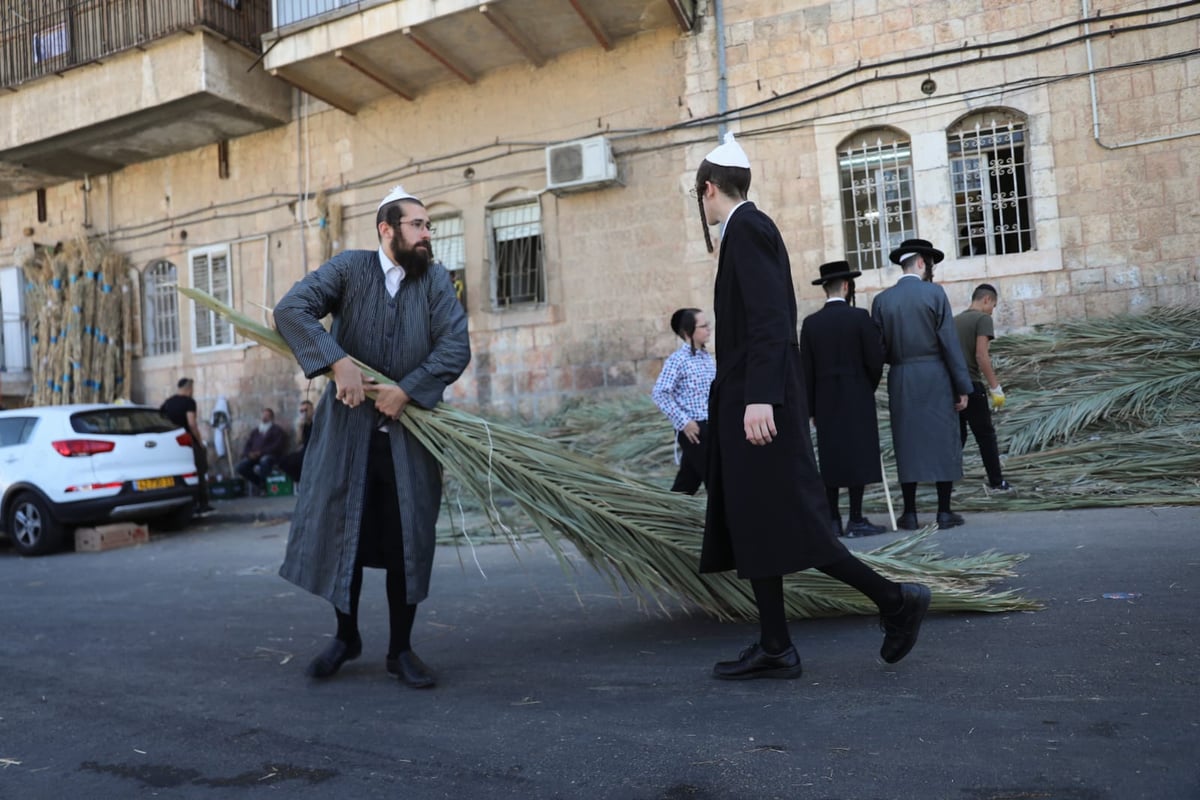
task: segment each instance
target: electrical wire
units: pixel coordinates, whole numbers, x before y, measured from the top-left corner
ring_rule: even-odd
[[[1082,20],[1067,22],[1036,32],[998,41],[899,57],[855,67],[763,100],[748,103],[719,115],[715,114],[657,127],[617,129],[605,133],[615,140],[632,140],[684,132],[735,120],[742,122],[794,111],[877,82],[890,82],[976,64],[1004,61],[1071,46],[1099,36],[1111,36],[1172,26],[1200,19],[1198,14],[1098,31],[1012,53],[1000,53],[897,73],[879,74],[881,69],[953,54],[1009,47],[1083,24]],[[543,150],[558,141],[504,140],[498,137],[491,142],[427,158],[330,187],[324,191],[330,194],[373,188],[420,174],[437,174]],[[199,225],[219,220],[253,217],[301,202],[302,219],[309,195],[306,163],[304,184],[298,199],[296,194],[271,193],[229,201],[173,216],[168,222],[156,221],[116,227],[109,236],[111,242],[129,241],[163,233],[184,224]],[[891,114],[902,103],[811,116],[799,121],[742,130],[738,135],[747,138],[790,132],[843,116],[889,108]],[[1094,24],[1175,11],[1200,4],[1200,0],[1191,0],[1161,7],[1096,15],[1087,21]],[[624,158],[710,141],[708,133],[620,151]],[[981,98],[1016,91],[1012,83],[956,92],[937,105],[959,104],[963,95]],[[1191,50],[1095,69],[1094,73],[1110,72],[1197,55],[1197,50]],[[1086,77],[1091,73],[1087,71],[1037,78],[1014,82],[1023,89]],[[279,202],[228,214],[212,213],[217,210],[278,198]],[[804,95],[872,69],[876,73],[818,94]],[[363,215],[355,206],[372,206],[372,202],[346,204],[348,219]],[[278,234],[295,228],[294,223],[270,231]],[[508,176],[532,175],[537,170],[521,170]],[[923,98],[910,101],[930,108],[930,100]],[[776,107],[775,103],[796,97],[802,98]],[[452,191],[445,187],[433,191],[440,193]],[[489,176],[492,181],[506,176]],[[452,184],[457,187],[471,182]]]

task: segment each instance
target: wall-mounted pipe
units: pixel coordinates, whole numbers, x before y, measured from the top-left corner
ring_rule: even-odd
[[[1115,144],[1107,144],[1101,140],[1097,82],[1094,66],[1093,50],[1090,34],[1090,0],[1082,0],[1082,14],[1084,26],[1086,56],[1089,77],[1093,127],[1093,140],[1100,146],[1109,150],[1114,150],[1142,145],[1168,141],[1200,135],[1200,131],[1195,131],[1150,138]]]
[[[724,117],[728,110],[728,90],[725,30],[723,6],[723,0],[713,0],[716,31],[717,71],[717,109],[719,117],[718,136],[718,141],[723,140],[726,129],[726,122]]]

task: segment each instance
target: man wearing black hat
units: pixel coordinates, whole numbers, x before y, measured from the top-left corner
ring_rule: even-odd
[[[865,484],[880,482],[882,477],[874,393],[882,376],[883,350],[879,334],[866,311],[854,307],[854,279],[862,274],[843,260],[820,265],[820,277],[811,283],[823,286],[827,299],[823,309],[805,318],[801,328],[800,349],[810,415],[815,419],[820,465],[836,536],[858,537],[883,533],[885,528],[873,524],[861,513]],[[848,487],[849,519],[843,530],[838,501],[839,488]]]
[[[888,256],[905,271],[896,284],[875,297],[870,315],[882,333],[886,361],[890,366],[888,377],[889,415],[904,506],[897,526],[910,531],[919,527],[915,498],[917,482],[936,482],[938,498],[937,524],[944,529],[963,524],[963,518],[952,511],[950,499],[954,481],[962,478],[962,446],[959,436],[958,412],[965,409],[972,386],[956,332],[952,310],[943,289],[926,279],[945,255],[923,239],[909,239]]]

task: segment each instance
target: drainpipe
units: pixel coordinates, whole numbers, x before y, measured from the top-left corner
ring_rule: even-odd
[[[1195,131],[1108,145],[1100,140],[1100,124],[1098,102],[1097,80],[1094,69],[1093,52],[1089,26],[1090,10],[1090,0],[1082,0],[1082,11],[1088,72],[1089,76],[1093,126],[1093,140],[1100,146],[1108,150],[1114,150],[1148,144],[1190,137],[1198,135],[1200,131]]]
[[[718,129],[718,141],[722,141],[726,130],[726,123],[724,117],[728,109],[727,80],[726,49],[724,16],[722,0],[713,0],[715,17],[717,61],[717,110],[720,117]]]

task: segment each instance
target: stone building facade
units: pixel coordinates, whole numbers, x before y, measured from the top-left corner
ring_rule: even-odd
[[[1200,301],[1200,25],[1191,7],[1133,1],[1102,11],[1081,0],[807,0],[634,1],[589,4],[594,41],[556,53],[555,44],[588,28],[566,18],[521,16],[516,3],[447,3],[389,0],[295,22],[265,34],[257,49],[232,47],[205,29],[22,85],[0,101],[14,128],[0,143],[0,268],[18,266],[35,246],[84,234],[103,236],[128,256],[141,281],[142,336],[131,399],[159,403],[182,374],[194,377],[202,410],[224,395],[247,427],[265,404],[289,419],[301,398],[319,391],[289,362],[242,341],[189,302],[169,302],[173,282],[213,289],[260,319],[288,287],[337,249],[375,247],[374,206],[395,182],[424,198],[439,227],[434,249],[462,278],[475,358],[449,400],[491,414],[544,417],[573,397],[648,390],[673,342],[666,319],[679,306],[710,307],[715,261],[705,250],[691,188],[695,167],[723,128],[736,132],[755,166],[751,198],[776,219],[788,242],[802,315],[819,307],[820,289],[809,284],[820,263],[847,255],[867,269],[859,282],[860,306],[899,275],[884,258],[893,243],[912,235],[931,240],[950,255],[936,273],[958,311],[983,280],[999,288],[998,331],[1019,331],[1044,322]],[[161,117],[148,129],[168,131],[174,114],[213,139],[178,151],[142,135],[145,153],[103,171],[57,176],[24,171],[16,159],[33,148],[54,154],[52,137],[13,131],[36,123],[36,108],[103,102],[122,82]],[[550,190],[546,148],[599,136],[611,146],[618,180],[575,191]],[[523,56],[482,67],[491,42],[475,31],[481,17],[506,8]],[[413,53],[391,64],[387,52],[427,44],[436,33],[445,48],[442,65]],[[224,113],[215,123],[187,99],[198,95]],[[84,136],[107,124],[98,118],[71,122]],[[397,43],[370,50],[384,32]]]

